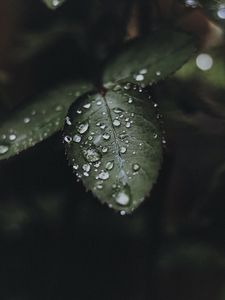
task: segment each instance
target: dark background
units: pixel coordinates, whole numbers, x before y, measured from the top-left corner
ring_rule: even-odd
[[[210,78],[202,76],[196,67],[190,77],[177,75],[149,90],[158,103],[163,115],[167,139],[163,163],[159,178],[149,198],[130,216],[122,216],[102,205],[76,180],[66,162],[61,135],[57,134],[33,148],[24,152],[19,156],[0,163],[0,284],[0,298],[4,300],[48,299],[102,299],[141,300],[147,299],[200,300],[225,300],[225,222],[224,218],[225,204],[225,114],[224,95],[225,87],[217,85],[219,75],[216,70]],[[63,80],[81,78],[98,80],[98,73],[104,61],[121,47],[126,32],[133,1],[98,1],[93,0],[69,1],[56,11],[48,10],[41,1],[2,0],[0,4],[0,117],[5,118],[22,103],[31,101],[32,96]],[[165,21],[151,1],[140,1],[140,34],[149,34],[152,28]],[[223,43],[215,50],[210,50],[220,65],[224,63],[224,47]]]

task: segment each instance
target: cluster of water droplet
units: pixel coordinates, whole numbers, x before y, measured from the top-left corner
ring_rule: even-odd
[[[115,203],[108,206],[122,207],[121,214],[124,215],[126,210],[122,208],[131,204],[131,193],[128,184],[132,184],[132,180],[142,169],[141,165],[134,160],[132,164],[123,166],[125,159],[125,155],[132,155],[136,156],[137,147],[140,147],[140,150],[144,149],[144,142],[140,141],[132,150],[133,141],[129,133],[129,129],[135,124],[135,106],[133,106],[136,100],[128,90],[133,90],[139,93],[144,93],[143,88],[138,84],[127,83],[122,86],[118,85],[114,87],[113,91],[121,93],[123,99],[128,105],[115,106],[112,99],[106,93],[106,98],[100,95],[92,99],[89,97],[88,101],[78,106],[74,111],[75,115],[72,120],[70,116],[66,117],[65,122],[68,127],[67,134],[64,138],[64,142],[70,146],[74,147],[74,154],[79,150],[83,157],[84,163],[78,163],[74,157],[72,161],[73,168],[79,180],[81,177],[85,180],[90,177],[95,180],[94,190],[98,193],[104,193],[104,187],[108,188],[111,183],[109,180],[112,176],[114,183],[111,187],[113,190],[112,197]],[[94,121],[92,117],[93,112],[104,115],[106,115],[105,119],[100,117],[103,121]],[[157,111],[157,118],[160,119],[157,103],[152,103],[151,97],[148,97],[153,106]],[[143,69],[138,74],[143,76],[147,73],[147,69]],[[153,133],[153,139],[161,138],[157,133]],[[143,77],[139,77],[137,82]]]

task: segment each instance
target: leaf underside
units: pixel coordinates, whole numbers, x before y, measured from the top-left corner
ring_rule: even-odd
[[[78,97],[82,94],[92,89],[92,85],[84,82],[78,82],[76,83],[72,83],[59,86],[37,97],[29,104],[25,107],[11,114],[9,118],[0,124],[0,160],[8,158],[15,155],[28,148],[33,146],[49,137],[56,132],[63,128],[65,116],[69,107],[75,100]]]
[[[120,83],[123,82],[130,82],[136,84],[141,84],[142,86],[151,85],[167,77],[176,71],[191,57],[196,50],[195,43],[193,37],[183,32],[179,32],[175,30],[168,30],[160,29],[143,38],[128,43],[121,53],[114,57],[108,65],[103,74],[103,81],[106,87],[107,87],[116,82]]]
[[[162,158],[162,150],[160,133],[158,121],[156,118],[156,110],[152,102],[144,92],[140,92],[132,87],[129,90],[121,88],[118,90],[109,90],[104,95],[98,94],[90,94],[80,98],[71,108],[68,116],[69,124],[65,124],[64,137],[67,157],[75,172],[79,178],[81,178],[86,188],[94,193],[102,202],[119,211],[123,214],[132,212],[143,201],[145,196],[151,191],[152,187],[156,180],[159,172]]]

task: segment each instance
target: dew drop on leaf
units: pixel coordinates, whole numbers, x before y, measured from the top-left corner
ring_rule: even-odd
[[[72,140],[73,139],[69,136],[65,136],[64,139],[64,140],[66,143],[70,143]]]
[[[109,173],[108,172],[103,170],[103,171],[100,172],[98,176],[99,179],[106,180],[109,178]]]
[[[84,164],[82,167],[83,170],[87,172],[89,172],[91,168],[90,164]]]
[[[144,69],[142,69],[139,71],[140,72],[138,73],[143,75],[147,73],[148,71],[145,67]]]
[[[89,124],[87,123],[83,123],[79,125],[78,124],[77,130],[80,134],[84,134],[88,129],[89,128]]]
[[[143,81],[144,80],[144,76],[141,74],[139,74],[135,76],[135,80],[138,81]]]
[[[140,169],[140,165],[136,163],[135,164],[134,163],[132,167],[135,172],[139,170]]]
[[[63,106],[61,105],[57,105],[59,106],[56,106],[55,110],[58,112],[59,112],[63,110]]]
[[[9,148],[7,145],[0,145],[0,155],[2,155],[8,152]]]
[[[66,124],[69,126],[73,125],[72,124],[69,117],[67,116],[65,119]]]
[[[73,137],[73,141],[77,143],[80,143],[81,139],[81,136],[80,135],[76,135]]]
[[[85,159],[89,162],[96,162],[100,160],[101,159],[101,155],[97,150],[93,148],[91,148],[83,150],[83,155]]]
[[[107,153],[108,151],[108,147],[103,147],[102,150],[103,153]]]
[[[120,149],[120,153],[122,154],[126,153],[127,149],[126,147],[122,146]]]
[[[106,163],[106,169],[108,170],[112,170],[114,166],[114,162],[112,161],[110,161]]]
[[[103,139],[108,140],[109,140],[111,136],[110,135],[109,133],[104,133],[103,135]]]
[[[30,118],[29,117],[25,117],[27,118],[23,118],[25,119],[23,120],[25,124],[28,124],[30,122]]]
[[[130,196],[124,191],[120,191],[116,196],[115,200],[117,204],[118,204],[122,206],[127,206],[129,204],[130,200]]]
[[[16,135],[14,134],[10,134],[9,137],[10,142],[11,141],[15,141],[16,139]]]
[[[118,108],[114,108],[113,111],[117,114],[122,113],[124,111],[122,109]]]
[[[116,119],[113,121],[113,125],[117,127],[121,125],[120,121]]]
[[[91,107],[91,103],[88,103],[82,106],[85,108],[88,109]]]
[[[73,169],[76,170],[78,170],[79,166],[80,165],[76,164],[74,166],[73,164]]]

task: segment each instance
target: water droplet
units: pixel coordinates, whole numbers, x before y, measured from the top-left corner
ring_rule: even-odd
[[[122,154],[126,153],[127,149],[126,147],[122,146],[120,149],[120,153]]]
[[[7,145],[0,145],[0,155],[2,155],[8,152],[9,148]]]
[[[115,199],[116,203],[120,205],[125,206],[129,204],[130,200],[130,196],[124,191],[120,191],[117,195]]]
[[[99,179],[106,180],[109,178],[109,173],[106,171],[102,170],[99,174],[98,177]]]
[[[81,139],[81,136],[80,135],[76,135],[73,137],[73,141],[77,143],[80,143]]]
[[[17,137],[16,136],[15,134],[10,134],[9,137],[10,142],[11,141],[15,141]]]
[[[116,107],[116,108],[113,109],[114,112],[118,114],[123,112],[124,110],[121,109]]]
[[[73,124],[71,122],[69,117],[68,115],[65,119],[66,124],[70,126]]]
[[[93,144],[97,145],[96,146],[100,144],[102,136],[101,135],[98,135],[94,138],[93,143]]]
[[[88,130],[89,126],[89,124],[87,123],[83,123],[81,124],[77,127],[77,131],[81,134],[83,134]]]
[[[126,90],[130,90],[131,86],[131,83],[126,83],[126,85],[124,85],[124,89]]]
[[[83,174],[86,178],[87,176],[88,178],[89,174],[88,172],[84,172]]]
[[[82,106],[86,109],[89,109],[91,107],[91,103],[88,103]]]
[[[166,140],[163,136],[162,139],[162,144],[166,145],[164,144],[166,144]]]
[[[77,112],[77,114],[82,114],[82,110],[78,109]]]
[[[70,143],[72,140],[73,139],[69,136],[65,136],[64,139],[64,140],[66,143]]]
[[[126,128],[130,128],[131,127],[131,123],[129,122],[126,123]]]
[[[73,164],[73,169],[76,170],[78,170],[79,166],[80,165],[75,164],[74,166]]]
[[[97,188],[98,190],[102,190],[103,188],[103,186],[99,184],[98,186],[97,184]]]
[[[154,139],[157,139],[158,138],[158,134],[156,133],[154,133],[153,136]]]
[[[102,150],[103,153],[107,153],[108,152],[108,148],[107,147],[103,147]]]
[[[25,117],[23,121],[24,121],[25,124],[28,124],[30,122],[30,118],[29,117]]]
[[[129,97],[128,102],[130,105],[133,101],[133,99],[131,98],[130,99]]]
[[[98,102],[97,100],[97,105],[101,105],[102,103],[103,102],[99,100]]]
[[[156,71],[156,75],[159,76],[161,75],[161,72],[160,71]]]
[[[84,164],[82,167],[83,170],[87,172],[89,172],[91,168],[90,164]]]
[[[126,214],[126,212],[122,210],[123,211],[120,211],[121,216],[127,215]]]
[[[99,168],[100,164],[101,166],[101,161],[98,161],[98,162],[94,164],[95,169],[96,168]]]
[[[103,137],[105,140],[109,140],[111,136],[110,135],[109,133],[105,133],[104,132]]]
[[[96,162],[100,160],[101,156],[101,155],[97,150],[93,148],[91,148],[83,150],[83,155],[85,159],[89,162]]]
[[[144,69],[142,69],[138,72],[143,75],[147,73],[148,71],[145,67]]]
[[[108,170],[112,170],[114,166],[114,162],[112,161],[110,161],[106,163],[106,169]]]
[[[135,76],[135,80],[138,81],[143,81],[144,80],[144,76],[141,74],[139,74]]]
[[[63,106],[61,105],[57,105],[59,106],[56,106],[55,110],[58,112],[63,110]]]
[[[58,7],[60,5],[60,1],[58,0],[52,0],[52,6],[54,7]]]
[[[113,125],[117,127],[121,125],[120,121],[116,119],[113,121]]]
[[[135,164],[134,163],[132,167],[135,172],[139,170],[140,169],[140,165],[136,163]]]
[[[99,127],[104,130],[106,127],[106,126],[107,125],[103,124]]]

